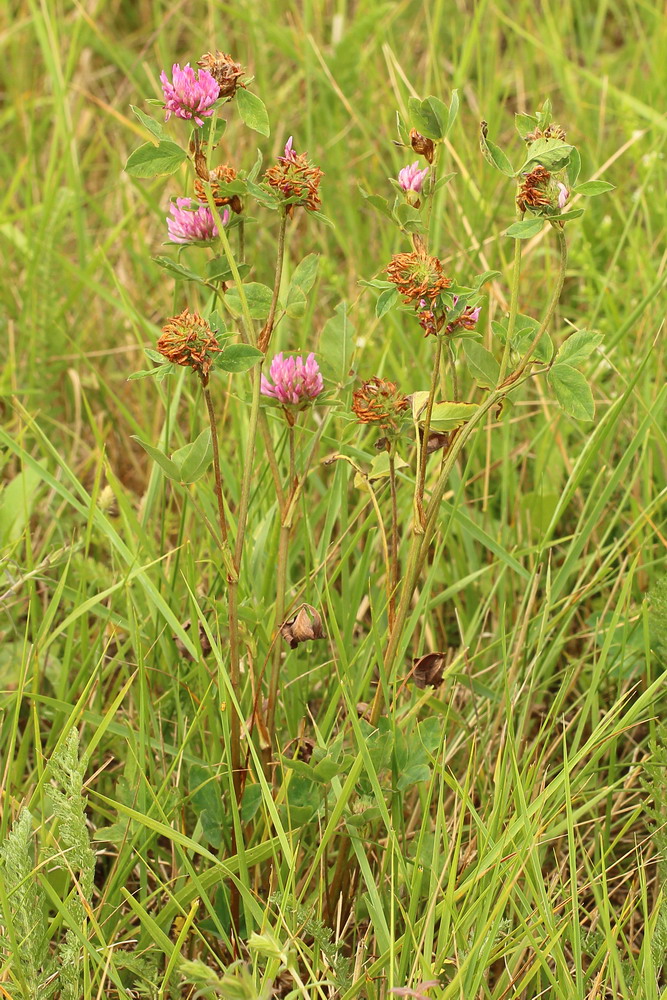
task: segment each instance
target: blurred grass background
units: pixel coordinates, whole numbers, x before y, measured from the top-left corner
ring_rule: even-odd
[[[331,229],[300,217],[291,232],[291,265],[312,250],[323,255],[315,299],[304,319],[281,323],[277,346],[310,351],[341,298],[351,303],[357,372],[394,377],[407,393],[427,386],[431,348],[397,311],[377,321],[373,296],[361,286],[400,248],[398,234],[364,203],[357,185],[390,196],[389,177],[413,158],[395,146],[394,113],[413,95],[461,93],[462,109],[447,154],[454,179],[439,193],[433,215],[432,246],[461,280],[488,267],[504,272],[483,311],[488,346],[491,320],[506,308],[511,245],[499,235],[514,216],[512,185],[489,169],[478,150],[478,121],[517,158],[513,111],[534,111],[546,97],[583,157],[582,178],[602,177],[617,186],[568,227],[570,256],[556,339],[571,325],[598,329],[606,339],[588,367],[598,408],[595,424],[576,424],[562,415],[539,381],[523,390],[502,422],[480,432],[453,480],[427,586],[415,607],[412,652],[447,646],[466,653],[438,698],[408,697],[394,725],[409,738],[416,719],[438,719],[433,781],[396,794],[358,850],[351,919],[333,928],[356,976],[321,991],[379,996],[389,987],[438,978],[447,997],[663,996],[662,957],[650,943],[662,919],[662,884],[640,779],[665,703],[646,594],[665,571],[665,317],[667,18],[659,2],[278,2],[198,3],[20,0],[0,11],[1,330],[3,616],[0,620],[2,835],[29,800],[45,844],[53,838],[45,762],[75,724],[88,760],[89,825],[99,851],[94,912],[105,944],[142,934],[140,947],[167,955],[171,920],[198,895],[209,924],[190,929],[185,952],[224,964],[225,909],[214,896],[220,871],[196,846],[224,851],[225,835],[205,831],[196,767],[225,785],[221,668],[179,658],[170,633],[201,607],[225,618],[216,555],[183,499],[168,494],[130,434],[155,442],[163,431],[167,395],[150,380],[126,383],[166,317],[186,301],[151,257],[162,251],[168,198],[183,193],[187,175],[139,183],[122,172],[126,157],[145,136],[128,105],[160,96],[159,71],[219,46],[246,65],[271,114],[272,136],[265,142],[230,117],[223,157],[250,167],[258,144],[271,159],[290,135],[324,169],[323,210],[336,225]],[[293,590],[325,608],[331,642],[326,652],[298,653],[285,669],[284,741],[300,733],[309,708],[323,745],[339,730],[361,755],[362,734],[348,709],[367,697],[381,638],[368,611],[382,602],[381,555],[373,519],[343,463],[310,476],[307,521],[289,566]],[[268,820],[258,826],[238,877],[260,903],[259,914],[247,903],[247,929],[260,926],[262,909],[316,982],[331,976],[331,955],[301,932],[304,914],[265,897],[243,865],[273,855],[279,885],[325,919],[320,863],[334,867],[342,830],[314,810],[304,788],[298,821],[279,803],[293,857],[278,849]],[[263,657],[270,642],[276,510],[264,475],[254,495],[243,609],[249,655]],[[556,271],[555,252],[546,233],[529,244],[521,291],[521,311],[538,315]],[[246,431],[242,389],[225,399],[224,473],[233,499],[238,491],[238,455]],[[172,391],[172,447],[203,427],[200,402],[181,379]],[[362,463],[373,456],[373,440],[331,416],[321,454],[347,446]],[[271,283],[275,224],[261,217],[251,234],[255,280]],[[108,970],[90,958],[89,996],[124,994]],[[362,759],[367,798],[378,795],[369,761]],[[352,808],[351,788],[333,791],[342,813]],[[121,896],[127,884],[142,914]]]

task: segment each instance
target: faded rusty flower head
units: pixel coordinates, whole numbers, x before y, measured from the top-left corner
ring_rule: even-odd
[[[210,242],[218,237],[218,231],[216,223],[208,206],[195,204],[188,198],[179,198],[170,204],[169,209],[170,215],[166,218],[169,239],[174,243],[185,244],[196,242]],[[226,209],[221,218],[223,226],[227,224],[230,212]]]
[[[374,376],[353,392],[352,403],[352,409],[360,423],[373,423],[384,430],[396,432],[409,408],[409,402],[393,382]]]
[[[204,126],[203,118],[212,115],[212,106],[218,98],[220,90],[219,84],[208,71],[202,69],[197,72],[188,64],[181,70],[179,63],[172,66],[172,79],[171,83],[164,70],[160,76],[165,102],[165,120],[169,120],[172,113],[181,119],[192,120],[199,126]]]
[[[389,278],[396,286],[398,290],[404,297],[404,302],[409,303],[423,299],[433,300],[451,284],[451,280],[445,276],[442,263],[438,258],[430,256],[425,251],[413,251],[409,253],[400,253],[393,256],[391,261],[385,270]]]
[[[192,313],[186,308],[182,313],[171,318],[162,329],[162,333],[157,343],[157,349],[169,362],[192,368],[199,376],[203,384],[207,384],[214,358],[210,357],[221,350],[216,337],[205,320],[196,312]]]
[[[536,141],[541,138],[553,138],[563,140],[566,138],[566,132],[558,123],[552,123],[544,129],[537,127],[532,131],[524,136],[525,141],[529,144]]]
[[[304,603],[299,608],[294,616],[284,622],[280,627],[280,634],[290,646],[293,649],[303,642],[325,638],[320,614],[313,606]]]
[[[538,164],[528,173],[524,175],[517,194],[517,205],[520,211],[524,212],[528,209],[537,214],[550,215],[562,211],[569,198],[569,190],[563,182],[558,180],[553,174],[542,165]]]
[[[410,132],[410,143],[413,150],[418,154],[424,156],[429,164],[433,163],[435,152],[435,144],[433,140],[424,136],[413,128]]]
[[[207,71],[219,85],[219,97],[230,97],[234,95],[238,86],[244,86],[240,79],[244,72],[242,65],[234,60],[232,56],[219,50],[213,52],[209,52],[202,56],[197,65]]]
[[[225,193],[224,185],[229,184],[237,179],[237,171],[232,165],[222,164],[210,171],[209,180],[211,187],[211,194],[216,206],[220,207],[228,205],[237,214],[242,213],[242,203],[239,195]],[[195,197],[202,203],[207,203],[206,190],[202,179],[196,178],[194,184]]]
[[[416,686],[422,690],[428,685],[439,687],[443,679],[446,662],[446,654],[442,652],[432,652],[413,659],[412,677]]]
[[[311,211],[317,211],[320,207],[319,187],[323,172],[309,161],[306,153],[297,153],[293,148],[293,139],[291,135],[286,144],[283,156],[265,172],[264,179],[267,184],[283,197],[287,204],[287,214],[291,215],[295,206],[301,206]]]

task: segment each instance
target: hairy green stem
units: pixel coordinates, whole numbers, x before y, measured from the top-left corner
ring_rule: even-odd
[[[522,254],[522,239],[515,239],[510,306],[506,340],[501,361],[498,385],[502,384],[506,375],[509,362],[511,341],[514,331],[518,309],[518,303]],[[522,218],[522,213],[519,213],[519,218]]]
[[[431,382],[419,452],[420,458],[415,494],[415,530],[420,533],[424,523],[424,510],[423,503],[428,453],[428,442],[432,412],[438,387],[442,350],[442,341],[440,336],[436,336],[436,348],[432,371]]]
[[[266,353],[269,345],[274,324],[283,268],[286,244],[287,213],[283,211],[281,218],[278,236],[278,245],[272,298],[269,313],[265,325],[260,334],[258,344],[259,349]]]

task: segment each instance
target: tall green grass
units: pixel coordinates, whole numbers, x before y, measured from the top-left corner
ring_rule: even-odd
[[[206,3],[16,0],[0,25],[2,215],[2,428],[0,688],[2,915],[0,993],[9,996],[160,997],[285,995],[371,997],[437,980],[428,995],[448,998],[665,997],[664,695],[660,581],[665,573],[665,309],[667,21],[658,3],[378,3]],[[451,137],[451,180],[433,210],[432,246],[457,276],[498,268],[484,313],[487,325],[507,308],[510,242],[498,236],[513,217],[513,192],[478,153],[478,121],[509,143],[514,110],[531,110],[547,96],[585,157],[584,172],[616,184],[574,227],[556,338],[572,324],[599,329],[605,341],[588,366],[598,409],[595,423],[574,424],[535,382],[472,440],[451,481],[427,577],[414,599],[400,687],[413,657],[433,648],[450,651],[444,683],[437,693],[405,685],[390,716],[374,732],[355,709],[371,698],[382,653],[385,608],[382,551],[374,509],[347,462],[314,463],[289,554],[290,606],[306,600],[323,610],[328,639],[288,654],[283,667],[277,741],[288,759],[307,736],[340,768],[319,787],[285,764],[273,790],[257,765],[243,803],[241,849],[231,854],[228,703],[236,697],[227,675],[225,580],[218,553],[185,494],[169,488],[130,435],[175,449],[204,427],[202,403],[188,380],[126,382],[184,293],[151,260],[163,243],[166,203],[185,178],[135,183],[121,169],[142,132],[128,106],[158,92],[159,69],[195,57],[215,43],[247,64],[271,113],[273,134],[261,147],[274,156],[291,133],[324,169],[323,209],[336,226],[298,225],[285,277],[307,251],[322,254],[314,307],[279,327],[276,346],[310,350],[341,298],[349,302],[357,373],[393,377],[407,393],[428,386],[431,349],[395,312],[377,321],[372,294],[357,282],[378,272],[397,248],[396,234],[365,206],[356,185],[383,192],[406,158],[394,145],[394,113],[414,94],[462,92],[462,113]],[[260,668],[271,646],[278,526],[271,476],[257,465],[240,597],[246,660],[242,705],[250,707],[248,657]],[[245,383],[235,380],[231,396],[216,399],[225,416],[221,469],[231,499],[237,502],[247,419]],[[540,308],[558,265],[546,238],[529,243],[521,290],[523,311]],[[344,451],[365,468],[375,454],[372,440],[333,410],[326,415],[318,458]],[[74,728],[80,735],[84,785],[69,801],[70,834],[62,807],[62,760],[76,785]],[[257,226],[256,280],[270,282],[275,231]],[[229,923],[230,885],[240,890],[245,948],[236,954]],[[227,146],[233,159],[253,161],[252,138],[231,122]],[[76,979],[51,979],[64,950],[76,967]],[[214,499],[205,484],[194,487],[198,503],[214,518]],[[411,521],[411,490],[398,486],[401,521]],[[189,621],[201,623],[212,648],[206,657]],[[342,879],[343,903],[327,895]]]

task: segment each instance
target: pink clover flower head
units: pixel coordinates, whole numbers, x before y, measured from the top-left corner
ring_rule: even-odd
[[[285,146],[283,156],[278,158],[285,162],[291,162],[293,163],[298,161],[298,155],[293,148],[293,137],[290,136]]]
[[[178,198],[175,203],[171,203],[169,207],[170,216],[166,218],[169,238],[173,243],[185,244],[196,242],[210,242],[218,236],[218,229],[212,214],[208,206],[193,202],[188,198]],[[221,216],[223,226],[229,221],[229,210],[225,209]]]
[[[562,210],[565,206],[569,198],[570,194],[569,190],[562,182],[558,182],[558,207]]]
[[[166,112],[165,121],[169,120],[172,113],[180,118],[189,120],[193,119],[198,126],[204,126],[203,118],[212,115],[212,106],[219,96],[220,85],[208,71],[203,69],[196,71],[187,64],[182,70],[177,62],[172,68],[172,83],[163,70],[160,76],[165,102],[164,108]]]
[[[270,375],[273,383],[263,375],[261,381],[261,394],[277,400],[284,405],[301,406],[312,401],[323,391],[324,385],[323,379],[313,353],[309,354],[305,360],[301,356],[285,358],[281,351],[273,359],[270,366]]]
[[[398,175],[398,181],[401,188],[405,191],[413,191],[417,193],[421,191],[423,183],[428,173],[429,167],[419,170],[419,160],[403,168]]]

